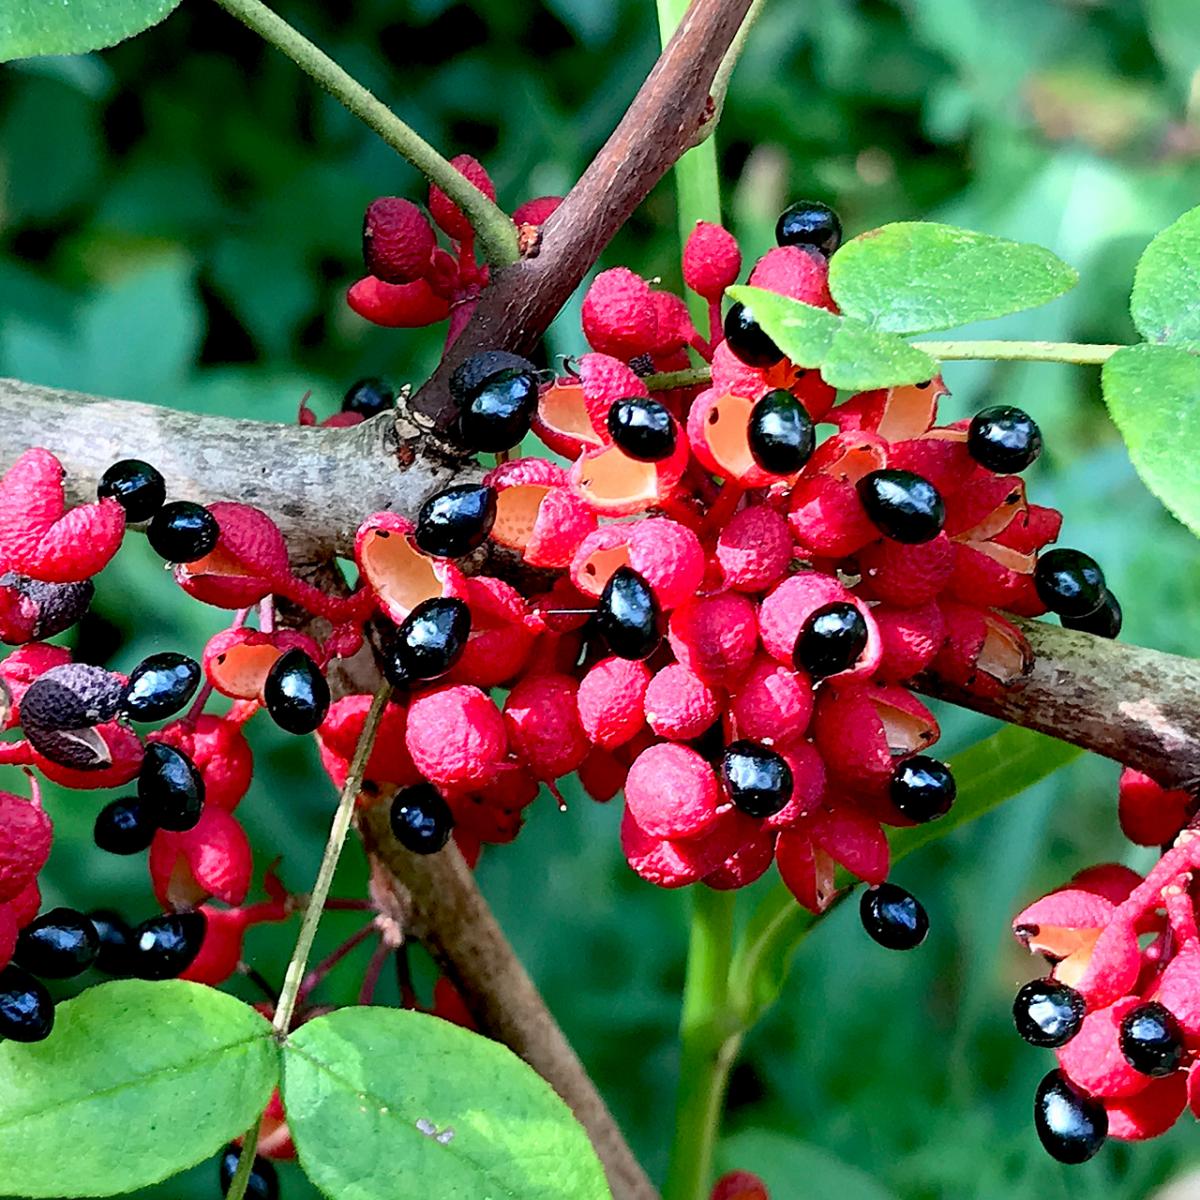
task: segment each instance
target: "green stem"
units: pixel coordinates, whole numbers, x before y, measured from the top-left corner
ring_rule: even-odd
[[[644,381],[649,390],[662,390],[674,388],[687,387],[707,384],[711,377],[710,367],[705,366],[676,371],[652,374],[646,377]]]
[[[256,1156],[256,1151],[263,1118],[261,1113],[244,1136],[237,1166],[224,1200],[242,1200],[246,1192]]]
[[[713,102],[713,116],[704,129],[702,136],[709,140],[722,116],[731,76],[744,48],[748,36],[764,5],[765,0],[753,0],[751,5],[735,37],[716,72],[710,92]]]
[[[508,216],[417,133],[325,53],[259,0],[217,0],[218,4],[283,53],[446,194],[467,215],[489,264],[499,267],[517,262],[520,257],[515,226]]]
[[[969,360],[1061,362],[1082,365],[1100,365],[1124,346],[1114,344],[1091,344],[1031,341],[977,340],[973,341],[919,341],[911,343],[939,361]]]

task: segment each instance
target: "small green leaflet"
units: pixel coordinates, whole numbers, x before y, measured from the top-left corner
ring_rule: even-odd
[[[268,1022],[244,1002],[203,985],[178,981],[154,982],[127,980],[98,985],[59,1005],[51,1037],[38,1044],[0,1043],[0,1194],[25,1197],[86,1197],[127,1193],[161,1180],[210,1157],[247,1128],[266,1104],[279,1076],[279,1053]]]
[[[314,1183],[332,1200],[391,1200],[400,1195],[428,1200],[610,1200],[602,1167],[582,1127],[547,1083],[506,1047],[435,1017],[408,1011],[370,1007],[343,1009],[308,1022],[290,1036],[285,1048],[283,1100],[302,1166]]]
[[[80,54],[111,46],[141,32],[162,20],[179,4],[180,0],[1,0],[0,5],[0,62],[42,55]]]
[[[1200,352],[1200,207],[1190,210],[1152,240],[1137,265],[1131,299],[1131,311],[1135,326],[1146,342],[1166,344]]]

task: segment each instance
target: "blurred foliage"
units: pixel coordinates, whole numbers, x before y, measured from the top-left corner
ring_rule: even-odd
[[[440,334],[377,331],[347,312],[341,294],[356,273],[361,212],[375,194],[423,194],[414,174],[285,61],[203,0],[189,0],[161,26],[115,50],[87,58],[34,60],[0,71],[0,373],[199,411],[290,421],[306,388],[323,416],[358,375],[419,381],[439,355]],[[770,0],[736,71],[719,142],[728,214],[749,256],[768,247],[776,214],[789,198],[814,195],[837,205],[851,233],[891,220],[933,218],[1048,246],[1082,272],[1082,286],[1048,307],[981,327],[981,335],[1117,341],[1133,338],[1127,307],[1132,268],[1145,243],[1200,196],[1199,23],[1191,0]],[[1084,759],[988,818],[906,861],[897,876],[926,900],[936,932],[919,953],[891,957],[865,939],[846,905],[803,946],[782,1001],[750,1040],[729,1096],[728,1164],[762,1169],[781,1200],[800,1194],[915,1200],[1092,1195],[1134,1200],[1200,1158],[1189,1128],[1144,1147],[1111,1146],[1085,1168],[1061,1169],[1041,1153],[1029,1122],[1033,1088],[1050,1058],[1019,1043],[1007,1015],[1013,991],[1038,968],[1016,951],[1007,926],[1018,906],[1078,868],[1109,855],[1145,867],[1115,830],[1115,766]],[[503,204],[567,189],[619,116],[657,53],[652,7],[644,0],[557,0],[462,4],[447,0],[285,1],[281,10],[448,153],[469,149],[488,163]],[[484,856],[482,887],[645,1162],[661,1177],[669,1134],[687,899],[640,884],[619,859],[616,808],[577,799],[565,815],[540,802],[519,842]],[[1036,364],[949,367],[952,418],[988,402],[1020,402],[1042,423],[1049,449],[1031,474],[1032,494],[1065,510],[1065,542],[1098,554],[1126,608],[1128,640],[1183,653],[1193,648],[1200,582],[1193,541],[1140,485],[1100,403],[1096,370]],[[147,548],[133,539],[101,580],[97,612],[75,638],[82,656],[127,669],[152,648],[199,650],[222,616],[181,601]],[[334,798],[310,747],[260,727],[256,784],[241,810],[264,863],[279,854],[288,886],[302,892],[312,877]],[[97,854],[89,830],[102,797],[51,792],[59,838],[46,878],[48,903],[114,904],[136,919],[153,906],[142,865]],[[671,188],[664,182],[625,229],[603,260],[678,281]],[[252,933],[248,951],[267,980],[279,980],[289,944],[270,928]],[[217,1194],[215,1165],[146,1193],[190,1200]],[[354,998],[366,947],[336,972],[324,993],[332,1003]],[[946,713],[947,752],[987,732],[984,719]],[[549,355],[582,349],[574,308],[546,339]],[[358,927],[359,915],[334,912],[321,929],[320,954]],[[361,895],[363,865],[348,852],[334,894]],[[284,1170],[286,1200],[312,1194],[296,1170]]]

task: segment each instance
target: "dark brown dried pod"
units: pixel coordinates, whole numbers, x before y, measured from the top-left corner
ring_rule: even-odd
[[[73,626],[85,615],[94,596],[94,584],[89,580],[72,583],[48,583],[11,572],[0,575],[0,640],[15,645],[48,638]]]
[[[31,684],[21,702],[21,724],[32,742],[37,733],[86,729],[112,719],[119,711],[125,690],[125,682],[122,677],[101,667],[80,663],[68,663],[50,669]]]

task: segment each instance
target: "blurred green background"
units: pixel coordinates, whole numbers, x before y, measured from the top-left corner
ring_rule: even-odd
[[[361,211],[376,194],[423,195],[417,176],[285,61],[204,0],[188,0],[166,23],[116,50],[80,59],[27,61],[0,73],[0,374],[177,407],[289,421],[306,389],[322,417],[360,374],[419,381],[439,355],[440,333],[374,330],[344,308],[343,289],[356,276]],[[988,326],[987,335],[1117,341],[1133,337],[1125,305],[1134,261],[1150,237],[1200,198],[1200,21],[1194,0],[770,0],[737,70],[719,139],[727,217],[750,257],[768,247],[775,215],[791,197],[820,197],[837,206],[850,233],[893,219],[932,217],[1049,246],[1082,271],[1082,286],[1050,307]],[[1042,1153],[1030,1126],[1031,1093],[1051,1059],[1017,1040],[1007,1015],[1013,991],[1038,968],[1015,949],[1007,925],[1018,907],[1080,867],[1110,856],[1145,867],[1115,830],[1115,766],[1090,759],[1068,769],[975,826],[905,862],[897,877],[927,902],[935,932],[919,953],[891,956],[866,939],[846,906],[804,944],[781,1002],[749,1041],[729,1097],[724,1164],[762,1170],[777,1200],[834,1195],[846,1200],[1147,1195],[1200,1160],[1191,1120],[1149,1146],[1110,1146],[1085,1168],[1061,1169]],[[364,0],[334,5],[288,0],[280,8],[447,153],[469,150],[487,162],[504,205],[567,188],[618,118],[657,52],[650,0]],[[617,810],[578,800],[564,816],[542,801],[517,844],[487,853],[479,874],[485,892],[646,1164],[661,1179],[669,1138],[687,898],[643,885],[624,866],[616,842]],[[1194,648],[1200,584],[1193,541],[1141,487],[1103,410],[1094,368],[958,365],[947,370],[953,417],[987,402],[1019,402],[1041,422],[1049,446],[1031,478],[1032,495],[1065,511],[1064,541],[1098,555],[1125,606],[1127,639],[1182,653]],[[75,638],[82,656],[127,669],[153,648],[199,649],[223,618],[180,599],[145,545],[132,539],[101,580],[96,614]],[[259,728],[256,785],[240,810],[265,861],[280,853],[286,883],[302,892],[311,880],[334,797],[309,747]],[[90,824],[104,797],[53,792],[49,801],[60,834],[45,880],[47,902],[116,906],[137,920],[153,908],[142,864],[115,861],[90,846]],[[670,182],[659,187],[604,257],[673,283],[679,278]],[[251,935],[249,952],[266,978],[278,981],[290,942],[269,928]],[[218,1194],[210,1163],[147,1194],[186,1200]],[[947,712],[946,743],[957,748],[988,732],[981,718]],[[581,350],[576,311],[567,311],[547,340],[550,355]],[[325,994],[334,1002],[354,997],[365,950],[334,976]],[[328,916],[318,950],[327,950],[358,927],[355,913]],[[359,894],[363,865],[351,850],[335,892]],[[284,1168],[287,1200],[312,1194],[298,1170]]]

